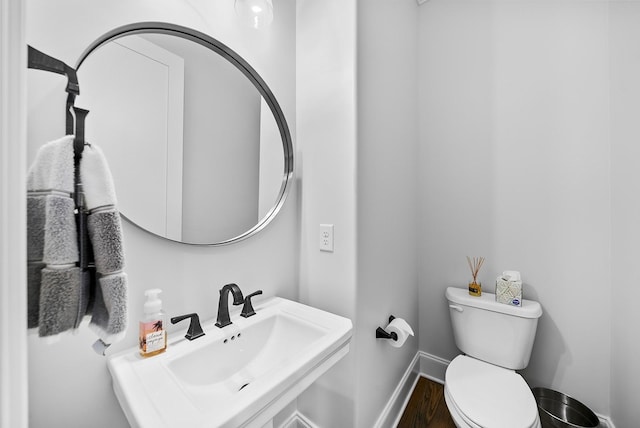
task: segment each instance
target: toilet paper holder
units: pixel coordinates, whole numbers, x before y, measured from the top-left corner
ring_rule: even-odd
[[[397,341],[398,337],[396,333],[394,332],[389,333],[386,331],[381,327],[377,327],[376,332],[376,338],[379,339],[379,338],[386,339],[391,339],[395,341]],[[390,323],[396,318],[392,314],[389,318],[389,323]]]

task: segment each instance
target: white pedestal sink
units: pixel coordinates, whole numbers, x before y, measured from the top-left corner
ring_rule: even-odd
[[[349,319],[276,296],[255,306],[256,315],[245,319],[236,314],[231,316],[233,324],[222,329],[215,327],[213,319],[202,324],[206,335],[193,341],[187,341],[182,333],[171,335],[166,353],[143,359],[135,348],[113,355],[108,361],[108,366],[113,379],[113,388],[128,420],[132,427],[226,427],[231,428],[263,426],[321,375],[348,353],[353,326]]]

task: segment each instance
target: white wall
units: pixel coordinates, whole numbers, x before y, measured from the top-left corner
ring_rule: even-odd
[[[141,315],[144,289],[162,287],[165,310],[169,316],[195,311],[204,319],[215,317],[217,309],[218,289],[227,282],[237,282],[246,293],[262,288],[266,296],[278,295],[296,299],[298,294],[298,230],[297,195],[294,187],[281,213],[270,226],[252,238],[237,244],[216,248],[187,246],[160,240],[124,222],[124,235],[130,298],[129,314],[130,328],[125,340],[109,349],[109,353],[135,346],[137,342],[137,323]],[[236,24],[232,2],[216,2],[192,1],[193,9],[185,2],[168,0],[93,2],[30,0],[27,6],[27,42],[42,51],[73,65],[86,46],[101,35],[115,27],[137,21],[165,21],[193,27],[223,41],[253,65],[269,85],[280,103],[295,137],[295,2],[291,0],[275,0],[277,15],[271,30],[259,33]],[[45,345],[37,337],[29,337],[29,373],[30,427],[68,427],[89,425],[93,427],[124,427],[128,425],[113,394],[105,360],[90,349],[95,337],[85,328],[77,335],[66,338],[58,344]],[[28,136],[30,160],[39,145],[63,134],[64,84],[59,83],[63,78],[39,71],[29,70]],[[187,327],[179,324],[169,330],[176,331]],[[40,80],[34,73],[44,76]]]
[[[523,374],[531,384],[554,388],[577,398],[599,413],[608,414],[611,361],[611,229],[610,190],[608,5],[604,2],[454,1],[433,0],[420,7],[420,143],[421,189],[420,350],[451,360],[458,352],[454,344],[444,294],[446,286],[465,287],[470,276],[464,256],[483,256],[488,258],[479,276],[487,292],[493,290],[496,275],[503,270],[521,270],[525,286],[525,297],[540,301],[544,311],[529,367]]]
[[[358,127],[357,150],[357,267],[358,271],[355,345],[356,349],[356,427],[368,428],[373,427],[418,350],[418,337],[410,338],[401,349],[393,348],[384,340],[376,340],[374,332],[377,327],[387,325],[389,314],[404,318],[416,329],[418,325],[418,259],[417,212],[418,164],[416,155],[418,139],[417,48],[417,3],[413,0],[367,0],[358,2],[357,29],[357,113]]]
[[[26,183],[26,98],[26,71],[24,67],[27,58],[24,25],[24,5],[20,2],[0,0],[0,101],[0,278],[0,380],[0,428],[26,427],[28,420],[27,364],[26,360],[27,342],[23,329],[27,311],[25,287],[19,286],[26,283],[26,273],[24,268],[26,261],[26,201],[23,193]]]
[[[298,400],[298,410],[320,426],[372,427],[417,351],[417,338],[411,338],[402,349],[390,348],[385,341],[375,339],[375,328],[386,324],[389,315],[402,316],[417,328],[417,268],[416,211],[417,165],[415,155],[417,141],[416,52],[417,36],[416,3],[412,0],[397,2],[378,1],[374,2],[314,1],[297,1],[297,101],[298,137],[302,167],[302,221],[301,298],[308,303],[349,317],[355,322],[350,354],[339,365],[313,385]],[[335,253],[321,253],[318,249],[318,227],[319,223],[333,223],[335,227]]]
[[[296,91],[298,158],[301,198],[300,301],[355,320],[356,302],[356,165],[356,0],[296,0]],[[357,343],[351,341],[351,352],[298,398],[298,408],[303,414],[321,427],[354,426],[355,395],[354,374],[356,362]],[[334,224],[334,253],[318,251],[320,223]]]
[[[637,356],[640,352],[640,343],[637,339],[636,329],[640,322],[640,312],[635,307],[633,298],[636,286],[633,279],[640,255],[638,243],[640,239],[640,172],[636,164],[640,156],[640,130],[637,125],[640,114],[640,55],[640,3],[633,2],[610,3],[610,15],[611,139],[612,223],[613,227],[612,242],[611,308],[612,318],[611,402],[611,415],[616,427],[631,427],[640,425],[640,410],[637,399],[640,395],[640,368],[637,363]]]

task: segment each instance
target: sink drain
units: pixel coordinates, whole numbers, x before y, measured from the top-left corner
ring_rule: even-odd
[[[237,390],[240,391],[244,388],[249,385],[249,382],[248,382],[244,384]]]

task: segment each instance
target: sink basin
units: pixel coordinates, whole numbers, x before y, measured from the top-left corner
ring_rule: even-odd
[[[206,335],[193,341],[184,340],[183,333],[171,334],[166,353],[143,359],[136,348],[113,355],[107,362],[113,381],[113,389],[128,420],[133,427],[262,427],[320,376],[348,353],[353,324],[349,319],[295,302],[276,297],[255,305],[256,315],[246,319],[232,313],[232,325],[220,329],[214,325],[213,319],[202,324]]]

